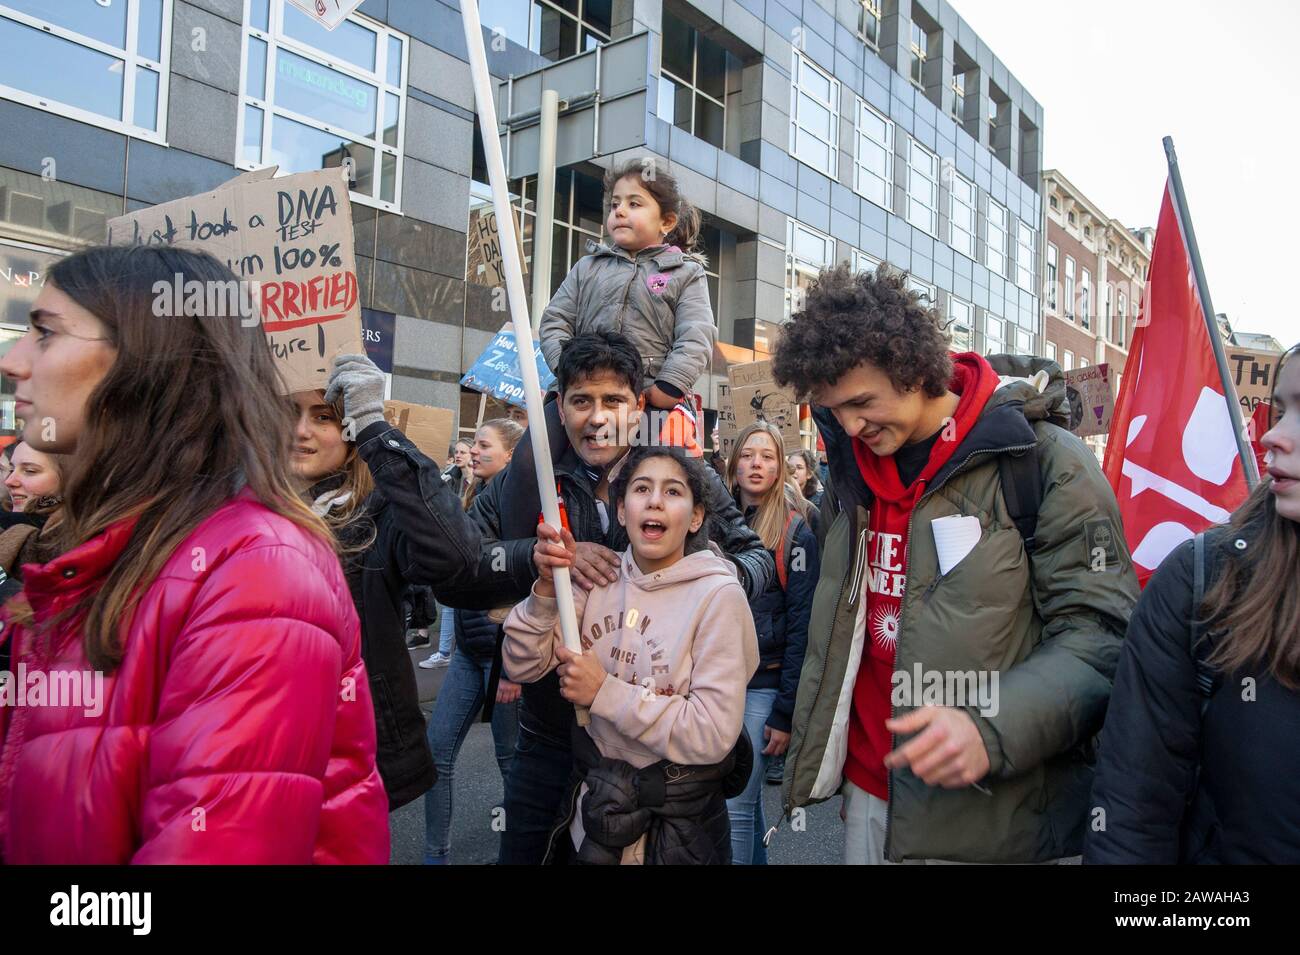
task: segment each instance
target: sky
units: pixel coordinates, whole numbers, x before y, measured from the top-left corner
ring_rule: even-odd
[[[1300,159],[1300,85],[1294,49],[1300,40],[1300,5],[1292,0],[1241,0],[1229,4],[1187,0],[952,0],[951,4],[1044,109],[1044,169],[1057,169],[1101,210],[1131,228],[1155,225],[1168,171],[1161,137],[1172,135],[1215,312],[1226,313],[1235,331],[1270,332],[1286,347],[1300,341],[1300,297],[1287,292],[1282,279],[1300,267],[1300,179],[1290,165]]]

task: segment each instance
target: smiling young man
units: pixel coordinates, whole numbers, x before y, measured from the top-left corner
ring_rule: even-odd
[[[1138,591],[1112,494],[1090,450],[1058,424],[1066,404],[1061,370],[1048,361],[995,356],[999,370],[1020,380],[1043,368],[1053,376],[1043,393],[1026,380],[1003,383],[989,361],[975,353],[950,355],[940,319],[893,272],[853,273],[845,265],[822,274],[779,339],[774,356],[775,380],[810,398],[829,461],[829,481],[821,507],[826,528],[821,587],[817,588],[785,775],[785,811],[844,793],[847,862],[1042,862],[1080,854],[1092,769],[1086,751],[1103,718],[1124,630]],[[956,525],[964,539],[947,570],[941,575],[938,539]],[[991,699],[975,699],[974,685],[992,688]]]
[[[603,331],[578,335],[566,343],[556,363],[559,419],[569,445],[554,468],[577,551],[571,570],[574,581],[586,590],[618,579],[620,556],[629,540],[610,503],[609,483],[627,453],[643,409],[643,363],[633,343],[620,333]],[[560,815],[573,762],[570,737],[574,719],[573,706],[561,697],[556,670],[523,688],[516,751],[505,789],[506,827],[502,834],[500,861],[506,864],[540,864],[551,830]],[[513,527],[506,518],[509,477],[519,463],[519,456],[478,494],[469,512],[485,536],[476,584],[444,598],[448,606],[484,609],[512,604],[527,597],[538,575],[534,560],[537,514],[534,509],[526,533],[516,515]],[[709,470],[707,536],[732,563],[750,601],[763,593],[776,573],[773,558],[744,520],[721,480]]]

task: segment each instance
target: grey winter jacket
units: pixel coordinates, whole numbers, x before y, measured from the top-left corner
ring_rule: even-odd
[[[562,345],[577,335],[599,330],[617,331],[631,339],[646,364],[646,385],[660,380],[684,393],[693,391],[695,383],[708,367],[717,335],[703,264],[694,256],[683,253],[677,246],[658,245],[641,250],[634,256],[619,247],[600,243],[573,267],[543,313],[539,335],[544,356],[552,371],[557,368]]]

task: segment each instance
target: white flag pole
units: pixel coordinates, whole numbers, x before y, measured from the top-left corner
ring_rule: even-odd
[[[477,0],[461,0],[462,16],[480,127],[506,279],[506,291],[519,354],[533,455],[545,523],[558,529],[561,525],[554,474],[550,453],[539,380],[535,363],[532,331],[513,214],[509,200],[508,184],[500,142],[493,85],[486,60]],[[566,648],[575,653],[582,653],[568,568],[555,568],[554,577],[562,635]],[[586,708],[577,707],[579,725],[587,725]],[[535,276],[533,281],[547,281],[548,276]]]

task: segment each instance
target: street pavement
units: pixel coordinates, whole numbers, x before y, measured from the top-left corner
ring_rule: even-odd
[[[453,817],[450,861],[454,864],[468,865],[491,864],[496,862],[499,834],[493,828],[493,809],[502,805],[502,784],[495,758],[489,724],[477,723],[470,730],[458,759],[453,784]],[[838,816],[839,798],[809,808],[804,816],[803,831],[795,832],[787,821],[775,835],[769,848],[769,864],[837,864],[842,861],[843,825]],[[418,799],[390,815],[392,849],[390,861],[394,864],[420,864],[424,856],[424,800]],[[447,669],[427,670],[415,668],[422,706],[427,717]],[[779,816],[779,785],[764,785],[764,810],[769,828]],[[424,648],[411,652],[412,664],[428,656],[435,648]]]

